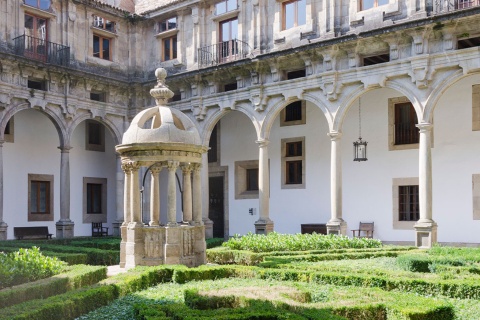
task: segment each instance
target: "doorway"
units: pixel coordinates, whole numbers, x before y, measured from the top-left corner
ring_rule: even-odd
[[[225,212],[224,201],[224,176],[217,176],[213,177],[209,177],[209,217],[213,222],[213,238],[225,238],[225,221],[224,216]]]

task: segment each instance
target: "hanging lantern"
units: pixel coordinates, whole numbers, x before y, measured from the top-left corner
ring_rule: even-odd
[[[354,150],[354,161],[367,161],[367,146],[368,142],[367,141],[363,141],[361,135],[361,101],[359,97],[359,137],[357,141],[353,142]]]

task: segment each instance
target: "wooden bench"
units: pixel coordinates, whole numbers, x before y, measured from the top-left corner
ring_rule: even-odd
[[[301,224],[301,233],[304,234],[310,234],[314,232],[318,234],[327,234],[327,228],[326,224]]]
[[[34,238],[43,238],[50,239],[52,238],[52,234],[48,232],[48,227],[46,226],[38,226],[34,227],[14,227],[14,235],[17,239],[21,240],[25,237]]]
[[[360,237],[373,238],[374,226],[374,222],[370,222],[366,223],[364,222],[360,222],[359,224],[359,228],[354,230],[350,230],[353,232],[353,237]],[[362,233],[363,231],[364,235],[362,237]]]
[[[92,237],[96,237],[97,236],[101,237],[104,236],[108,236],[108,227],[103,227],[102,222],[92,222]]]

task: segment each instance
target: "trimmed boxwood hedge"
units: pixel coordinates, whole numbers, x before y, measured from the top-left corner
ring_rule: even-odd
[[[43,299],[69,291],[94,284],[106,278],[107,268],[98,266],[75,265],[68,267],[66,271],[62,273],[49,278],[0,290],[0,308],[4,308],[9,306],[36,299]]]

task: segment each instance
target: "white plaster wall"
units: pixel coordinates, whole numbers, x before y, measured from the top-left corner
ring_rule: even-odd
[[[343,217],[348,224],[347,233],[351,237],[351,229],[357,228],[360,221],[375,221],[375,237],[387,241],[415,241],[415,230],[402,230],[393,228],[392,182],[394,178],[418,177],[418,149],[388,151],[388,98],[403,96],[398,91],[384,88],[365,93],[362,97],[362,136],[368,143],[368,162],[353,162],[353,143],[358,137],[358,103],[349,110],[344,121],[342,143],[343,189]],[[433,218],[438,224],[438,241],[443,242],[480,243],[479,233],[480,221],[473,220],[472,197],[472,174],[480,173],[480,150],[477,146],[480,139],[480,132],[471,131],[472,117],[472,84],[480,84],[480,76],[470,76],[457,83],[447,90],[440,100],[434,114],[434,146],[432,150],[433,172]],[[272,128],[269,147],[271,192],[270,203],[270,217],[274,222],[276,231],[284,233],[300,233],[300,223],[326,223],[330,217],[330,140],[327,136],[327,125],[321,110],[307,102],[307,125],[280,127],[278,117]],[[229,195],[230,235],[254,231],[254,223],[258,218],[258,199],[234,200],[234,161],[258,159],[258,148],[255,141],[257,137],[250,119],[238,112],[233,112],[221,119],[221,165],[229,167]],[[306,136],[306,189],[281,189],[281,138]],[[248,208],[257,208],[257,215],[249,216]]]
[[[109,234],[113,233],[112,222],[116,221],[116,166],[115,145],[111,134],[107,128],[105,128],[105,152],[85,150],[85,121],[78,125],[73,134],[71,142],[72,149],[70,151],[70,218],[75,224],[75,236],[91,236],[91,223],[83,223],[83,177],[100,178],[107,178],[107,222],[106,226],[109,227]]]
[[[14,143],[4,143],[3,148],[4,172],[4,220],[8,225],[8,239],[13,239],[13,226],[48,226],[50,233],[55,234],[55,224],[60,218],[60,199],[59,195],[60,185],[60,162],[59,137],[53,124],[46,116],[35,110],[25,110],[14,115]],[[35,174],[45,174],[54,175],[54,221],[46,221],[28,222],[28,173]]]

